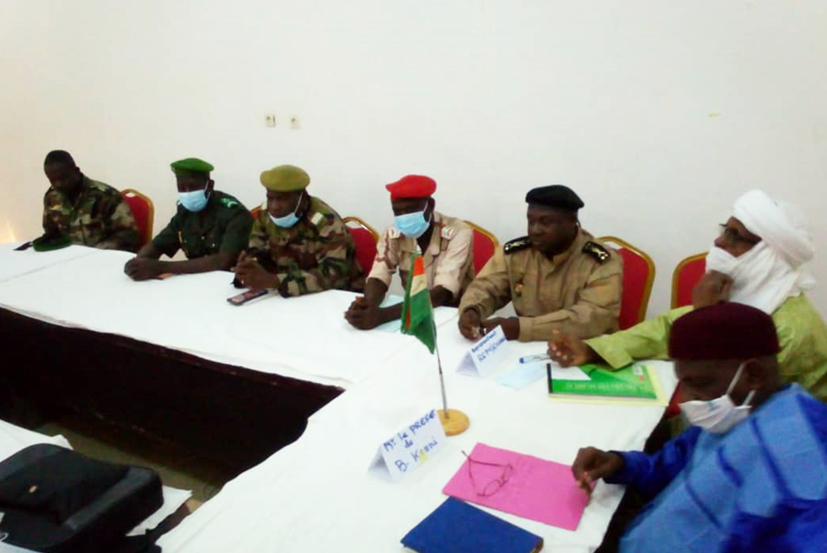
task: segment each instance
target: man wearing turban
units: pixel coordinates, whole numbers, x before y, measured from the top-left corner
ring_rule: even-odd
[[[791,204],[774,200],[762,191],[754,190],[739,197],[734,204],[732,215],[724,225],[707,257],[707,272],[693,291],[693,305],[672,310],[627,330],[583,341],[565,334],[557,334],[549,343],[549,355],[564,367],[602,361],[617,369],[637,359],[667,358],[667,340],[672,323],[693,309],[726,301],[752,306],[770,315],[775,324],[781,347],[778,359],[782,378],[787,382],[796,382],[823,401],[827,401],[827,326],[804,292],[813,286],[815,280],[804,270],[804,264],[813,258],[814,249],[806,228],[803,214]]]
[[[632,523],[621,540],[619,550],[628,553],[701,551],[706,552],[797,552],[824,551],[827,534],[827,408],[797,384],[784,384],[778,372],[776,322],[761,310],[740,303],[728,302],[697,309],[675,321],[671,328],[668,348],[686,400],[680,407],[692,426],[653,455],[637,452],[604,451],[591,447],[580,449],[572,466],[573,476],[585,493],[591,493],[594,483],[601,478],[610,484],[626,484],[651,501]]]

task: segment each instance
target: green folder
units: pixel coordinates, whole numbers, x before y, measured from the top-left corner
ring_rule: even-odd
[[[634,363],[616,370],[610,370],[597,365],[590,364],[581,366],[580,369],[589,376],[590,380],[574,380],[552,379],[550,370],[548,376],[549,394],[563,394],[589,396],[604,396],[657,399],[657,395],[647,367],[638,363]]]

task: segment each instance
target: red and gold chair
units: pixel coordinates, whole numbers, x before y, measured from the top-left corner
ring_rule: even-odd
[[[704,252],[687,257],[679,262],[673,273],[672,285],[671,308],[677,308],[692,304],[692,291],[706,271],[705,257],[708,253]],[[666,411],[665,417],[670,418],[680,414],[681,388],[679,383],[672,397]]]
[[[150,198],[134,189],[126,189],[121,191],[122,196],[129,207],[136,221],[140,237],[139,248],[150,242],[153,236],[154,214],[154,205]]]
[[[499,244],[497,239],[494,234],[470,221],[464,221],[473,229],[473,258],[475,274],[479,274],[482,269],[495,252]]]
[[[655,265],[650,256],[641,250],[621,239],[613,236],[608,236],[597,239],[615,249],[621,256],[623,260],[623,288],[620,314],[618,318],[620,330],[624,330],[641,322],[645,319],[655,274]]]
[[[679,262],[673,273],[672,284],[671,307],[676,308],[692,304],[692,291],[706,271],[706,267],[705,260],[707,253],[706,252],[694,255],[686,258]]]
[[[357,261],[365,274],[366,275],[370,272],[377,252],[377,244],[379,236],[376,230],[359,217],[354,216],[344,217],[343,220],[353,238],[355,244]]]

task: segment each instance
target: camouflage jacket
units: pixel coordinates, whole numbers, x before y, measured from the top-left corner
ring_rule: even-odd
[[[49,188],[44,197],[43,227],[46,235],[63,235],[69,238],[73,244],[84,245],[104,249],[116,249],[136,252],[140,241],[138,229],[131,210],[124,200],[120,192],[106,184],[92,180],[84,175],[81,185],[81,190],[73,205],[62,194],[53,188]]]
[[[309,208],[292,228],[280,228],[272,222],[266,210],[262,210],[253,225],[249,245],[252,249],[267,252],[274,265],[267,270],[277,274],[279,281],[278,292],[285,297],[297,296],[332,289],[359,291],[363,289],[364,277],[355,257],[355,244],[342,219],[332,208],[318,198],[310,197]]]

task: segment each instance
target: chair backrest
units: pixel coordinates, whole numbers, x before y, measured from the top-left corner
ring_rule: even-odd
[[[618,319],[621,331],[639,323],[645,319],[655,274],[655,265],[650,256],[622,239],[610,236],[597,239],[616,249],[623,259],[623,269],[621,309]]]
[[[472,243],[475,274],[479,274],[482,269],[495,252],[499,244],[497,239],[494,234],[470,221],[464,221],[473,229],[473,241]]]
[[[692,304],[692,291],[703,275],[706,270],[705,260],[707,253],[702,253],[690,256],[680,261],[673,272],[672,283],[671,307],[674,308]]]
[[[255,220],[258,220],[260,215],[262,211],[262,205],[259,205],[250,210],[251,214]]]
[[[355,243],[357,261],[366,275],[370,272],[377,252],[377,244],[379,236],[376,230],[359,217],[354,216],[344,217],[343,220]]]
[[[139,248],[150,242],[153,236],[154,212],[154,205],[150,198],[134,189],[126,189],[121,191],[122,196],[129,207],[136,221],[140,237],[140,241]]]

